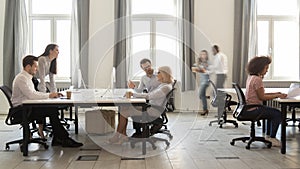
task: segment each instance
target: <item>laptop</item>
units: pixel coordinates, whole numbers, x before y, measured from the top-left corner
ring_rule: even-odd
[[[300,83],[291,83],[287,94],[287,98],[299,98],[300,100]]]

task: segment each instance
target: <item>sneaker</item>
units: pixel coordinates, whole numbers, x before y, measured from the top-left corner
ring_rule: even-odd
[[[275,147],[281,147],[281,143],[278,139],[274,138],[273,138],[269,137],[271,138],[267,138],[265,139],[271,142],[272,142],[272,146]]]

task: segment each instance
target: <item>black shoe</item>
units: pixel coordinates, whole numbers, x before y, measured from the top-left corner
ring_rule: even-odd
[[[141,138],[142,137],[142,133],[140,132],[136,132],[130,137],[135,138]]]
[[[151,127],[150,131],[150,135],[154,135],[155,134],[162,128],[163,124],[155,124]]]
[[[52,142],[52,146],[56,146],[69,147],[79,147],[83,145],[82,143],[77,142],[70,138],[62,139],[53,138]]]
[[[68,139],[63,139],[62,141],[62,145],[61,143],[62,147],[78,147],[83,146],[83,144],[79,142],[77,142],[74,140],[70,138],[66,138]]]
[[[60,139],[56,139],[58,138],[53,137],[51,145],[54,146],[58,146],[62,145],[62,140]]]

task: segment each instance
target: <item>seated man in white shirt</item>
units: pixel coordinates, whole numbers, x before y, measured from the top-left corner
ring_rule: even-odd
[[[140,61],[140,67],[144,70],[146,74],[141,77],[140,82],[138,87],[136,88],[135,84],[131,81],[128,82],[128,87],[133,89],[138,93],[146,92],[150,92],[157,88],[161,83],[157,80],[156,76],[158,75],[154,74],[154,70],[152,67],[151,62],[149,59],[145,58]],[[140,134],[141,136],[141,126],[138,124],[140,123],[133,122],[133,128],[137,131],[131,136],[134,137],[138,137]]]
[[[36,91],[32,82],[32,77],[36,74],[38,65],[38,58],[31,55],[29,55],[23,58],[23,69],[15,78],[13,82],[12,91],[12,96],[11,100],[14,107],[22,106],[22,102],[26,100],[44,99],[60,97],[62,94],[56,92],[50,93],[44,93]],[[33,108],[31,113],[29,117],[31,121],[32,120],[43,119],[41,118],[50,117],[50,122],[52,126],[53,134],[52,146],[60,145],[63,147],[79,147],[83,145],[83,144],[75,141],[69,137],[69,133],[65,129],[60,122],[58,115],[59,115],[57,107],[49,107],[45,108]]]

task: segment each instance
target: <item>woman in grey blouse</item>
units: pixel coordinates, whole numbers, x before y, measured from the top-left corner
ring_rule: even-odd
[[[167,66],[163,66],[158,68],[157,80],[161,82],[161,83],[157,88],[152,91],[148,93],[130,93],[130,96],[144,98],[148,100],[150,105],[161,106],[165,105],[166,103],[166,96],[172,89],[172,85],[173,81],[171,68]],[[110,143],[121,143],[127,140],[128,138],[126,132],[127,125],[128,121],[128,117],[133,116],[137,116],[142,115],[142,111],[141,108],[137,107],[129,106],[123,106],[121,107],[120,108],[120,117],[119,122],[117,127],[117,131],[112,138],[108,139]],[[161,117],[160,116],[162,112],[152,107],[151,107],[147,109],[147,113],[155,119],[159,117]]]
[[[57,91],[55,82],[54,77],[54,76],[57,72],[57,64],[56,60],[58,56],[59,52],[59,48],[58,45],[54,44],[49,44],[45,49],[44,53],[39,56],[38,62],[39,68],[38,66],[38,71],[36,77],[40,79],[40,82],[38,86],[38,90],[41,92],[46,92],[47,90],[47,88],[45,78],[48,74],[49,76],[50,84],[48,90],[51,92],[55,92]]]

